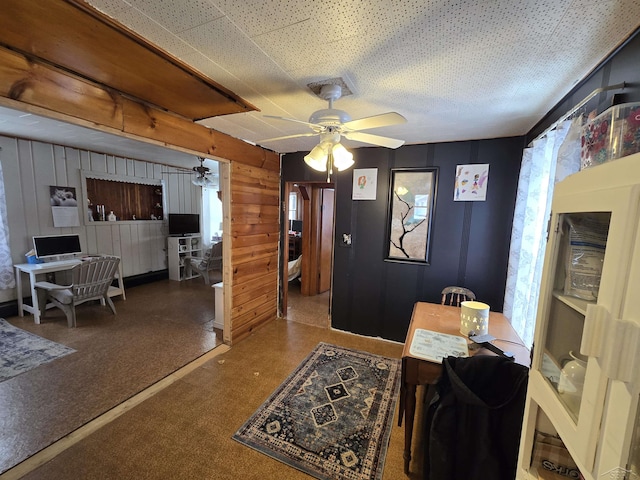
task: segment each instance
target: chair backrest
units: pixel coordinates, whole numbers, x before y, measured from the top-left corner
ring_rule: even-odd
[[[204,255],[202,262],[200,263],[199,268],[203,270],[220,269],[222,268],[222,240],[212,245],[210,249]]]
[[[118,268],[120,260],[118,257],[110,256],[102,256],[89,259],[73,267],[72,272],[72,293],[75,301],[103,296],[111,285]]]
[[[468,289],[463,287],[453,286],[443,288],[442,292],[442,305],[446,304],[460,306],[461,302],[469,300],[475,300],[476,296],[472,291]]]

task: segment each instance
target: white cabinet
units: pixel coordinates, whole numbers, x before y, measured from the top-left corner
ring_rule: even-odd
[[[560,436],[585,479],[594,480],[605,478],[640,478],[640,449],[638,400],[640,396],[640,262],[640,153],[576,173],[556,185],[538,308],[533,354],[520,448],[518,478],[541,478],[531,464],[536,429]],[[575,360],[571,357],[580,357],[585,361]]]
[[[189,236],[180,237],[174,236],[168,237],[168,261],[169,279],[179,281],[189,279],[198,276],[197,272],[187,276],[187,270],[185,266],[185,257],[202,257],[202,240],[200,235],[191,235]]]
[[[211,286],[214,288],[215,294],[214,298],[215,302],[215,316],[213,326],[218,329],[223,330],[224,328],[224,298],[223,283],[219,282]]]

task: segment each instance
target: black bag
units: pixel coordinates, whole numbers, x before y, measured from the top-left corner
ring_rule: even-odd
[[[426,429],[424,478],[428,480],[513,480],[515,476],[529,369],[503,357],[482,355],[467,358],[446,357],[443,361],[443,373],[436,385],[437,390],[428,408],[426,419]]]

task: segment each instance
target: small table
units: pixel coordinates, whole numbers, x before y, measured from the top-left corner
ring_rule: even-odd
[[[38,299],[36,289],[35,291],[36,276],[44,274],[64,271],[72,269],[76,265],[83,261],[80,258],[76,259],[41,263],[37,264],[26,263],[14,265],[16,276],[16,288],[19,316],[24,316],[24,310],[33,314],[35,323],[40,325],[40,310],[38,304]],[[121,295],[123,300],[126,299],[123,286],[122,265],[120,261],[118,273],[116,279],[118,286],[110,287],[108,293],[109,297]],[[32,305],[27,305],[23,303],[23,290],[21,273],[27,273],[29,276]]]
[[[402,425],[403,415],[405,420],[404,472],[408,475],[411,456],[412,437],[416,403],[416,391],[417,385],[435,384],[442,371],[442,365],[411,355],[410,349],[414,334],[417,329],[422,329],[436,332],[464,337],[460,332],[460,307],[451,306],[422,302],[417,302],[414,308],[405,343],[402,356],[402,371],[398,426]],[[515,361],[526,366],[530,366],[530,353],[503,314],[495,312],[490,312],[489,321],[489,333],[496,338],[493,343],[501,349],[513,353],[515,357]],[[469,355],[494,353],[482,348],[477,350],[469,350]]]

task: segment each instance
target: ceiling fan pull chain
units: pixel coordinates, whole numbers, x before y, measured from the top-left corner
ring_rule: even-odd
[[[327,183],[330,183],[330,178],[333,173],[333,160],[334,162],[333,154],[330,147],[330,149],[328,154],[327,163]]]

